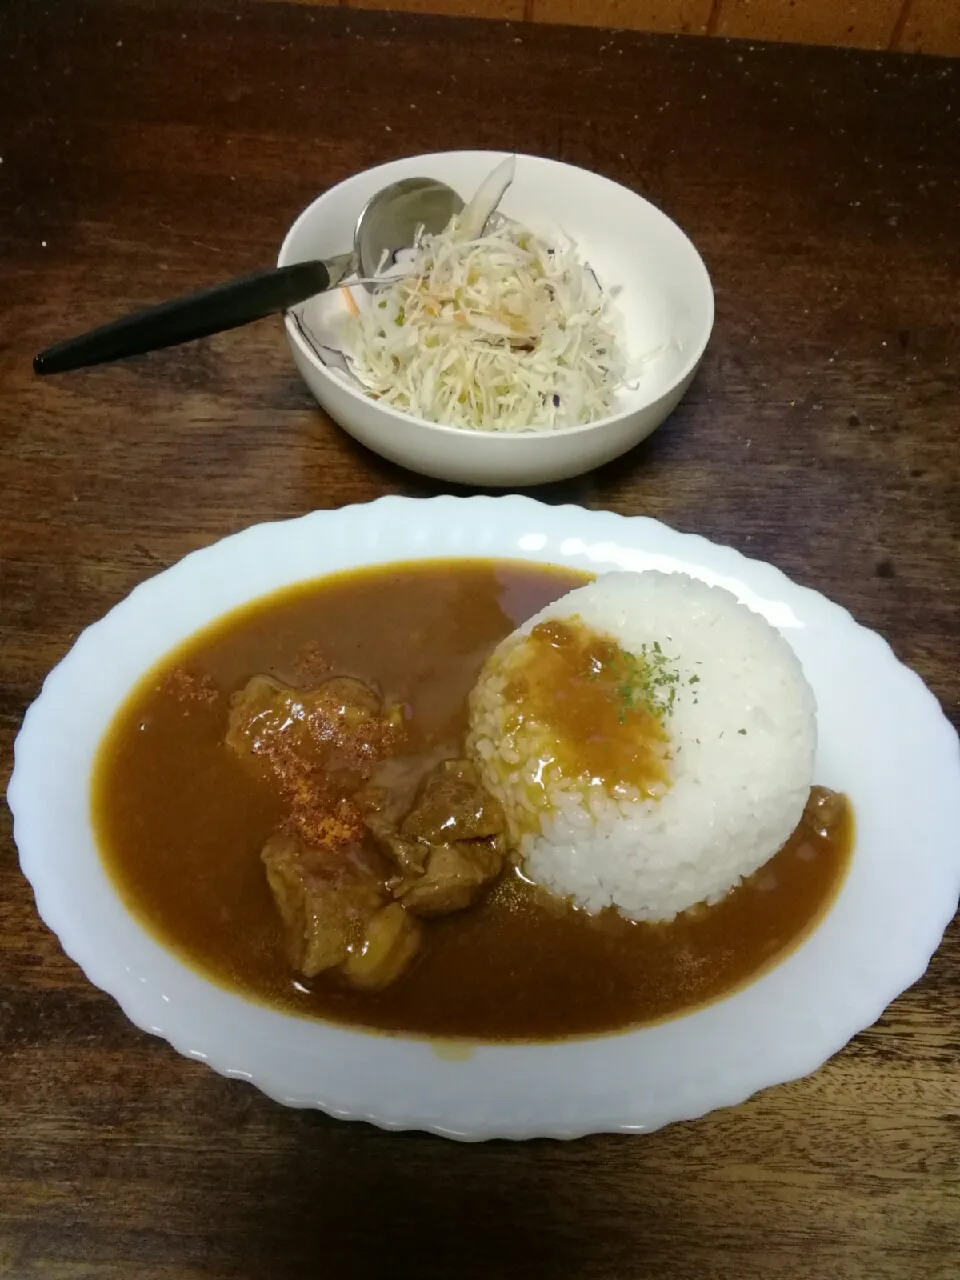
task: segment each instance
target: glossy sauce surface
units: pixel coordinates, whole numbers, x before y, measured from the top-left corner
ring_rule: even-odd
[[[594,918],[554,901],[510,871],[478,906],[432,922],[427,944],[409,972],[394,985],[376,993],[351,990],[330,973],[305,982],[290,972],[259,852],[281,818],[281,800],[267,780],[253,777],[224,746],[229,697],[256,674],[305,686],[334,673],[363,679],[408,707],[407,749],[458,754],[465,727],[466,697],[487,654],[499,640],[546,603],[587,580],[583,574],[517,562],[447,561],[387,566],[300,585],[229,616],[175,652],[136,688],[102,745],[93,781],[93,813],[103,858],[127,905],[151,932],[192,965],[226,987],[299,1014],[389,1031],[478,1039],[546,1039],[601,1032],[662,1019],[726,994],[756,976],[805,937],[833,898],[849,860],[853,826],[848,806],[836,806],[825,829],[813,810],[781,853],[717,906],[692,910],[667,925],[635,924],[610,911]]]
[[[519,661],[504,689],[504,697],[517,708],[517,715],[533,720],[541,729],[541,785],[549,792],[555,770],[561,779],[576,779],[585,785],[601,785],[612,795],[631,792],[654,796],[661,793],[670,780],[666,762],[669,741],[664,724],[665,693],[670,687],[662,660],[647,662],[625,653],[614,641],[577,621],[550,619],[535,626],[516,651]]]

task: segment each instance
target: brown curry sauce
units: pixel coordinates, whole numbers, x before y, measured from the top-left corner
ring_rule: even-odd
[[[650,687],[657,668],[624,652],[611,637],[601,635],[576,619],[551,619],[537,624],[523,641],[504,690],[504,699],[513,706],[515,721],[531,718],[541,727],[535,808],[545,805],[555,781],[575,779],[581,787],[600,787],[614,796],[637,794],[655,797],[669,784],[669,739],[664,727],[664,711]]]
[[[760,974],[806,938],[832,901],[849,862],[853,819],[846,805],[824,835],[806,818],[782,852],[714,907],[693,909],[667,924],[635,924],[610,911],[593,917],[553,900],[509,870],[479,906],[434,921],[415,965],[397,983],[377,992],[354,991],[331,973],[306,981],[290,972],[259,852],[283,815],[277,793],[251,776],[223,743],[229,696],[256,673],[301,685],[338,673],[362,679],[408,705],[408,746],[425,752],[440,745],[457,755],[466,725],[466,695],[494,644],[551,600],[588,580],[588,575],[529,563],[456,560],[385,566],[298,585],[231,614],[192,639],[146,676],[123,707],[102,745],[92,781],[93,816],[103,859],[125,903],[145,927],[186,962],[225,987],[291,1012],[384,1031],[486,1040],[541,1040],[611,1031],[662,1019],[724,996]]]

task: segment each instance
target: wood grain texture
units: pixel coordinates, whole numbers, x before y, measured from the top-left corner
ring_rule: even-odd
[[[875,49],[887,49],[904,0],[846,0],[842,4],[831,0],[721,0],[715,34],[722,36]]]
[[[713,0],[532,0],[532,16],[534,21],[561,24],[582,25],[653,32],[704,35],[707,33]]]
[[[960,57],[960,5],[954,0],[904,0],[904,8],[894,47],[907,51]]]
[[[230,0],[75,0],[56,7],[11,0],[0,9],[0,244],[0,749],[6,778],[15,731],[47,672],[86,627],[151,573],[245,525],[394,492],[429,496],[443,487],[390,466],[352,443],[318,412],[294,371],[279,324],[268,322],[182,349],[48,381],[34,380],[29,359],[44,343],[144,303],[271,262],[289,221],[321,189],[366,165],[422,150],[476,146],[526,149],[592,167],[643,192],[682,224],[703,252],[717,288],[717,326],[698,381],[668,424],[626,459],[537,496],[654,516],[772,561],[882,632],[960,723],[957,620],[960,615],[960,149],[960,78],[934,59],[539,28],[533,40],[505,26]],[[0,1276],[26,1280],[284,1280],[303,1276],[542,1277],[551,1280],[956,1280],[960,1240],[960,931],[955,921],[924,978],[814,1077],[769,1091],[741,1107],[641,1138],[467,1148],[285,1110],[141,1033],[78,972],[37,918],[3,815],[0,875]]]
[[[522,21],[525,15],[525,0],[349,0],[349,6],[356,9],[386,10],[400,12]]]
[[[292,0],[301,4],[327,6],[591,26],[659,33],[711,35],[874,49],[888,48],[960,57],[960,6],[953,0]]]

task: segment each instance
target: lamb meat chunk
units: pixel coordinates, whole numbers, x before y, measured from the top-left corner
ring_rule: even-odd
[[[391,824],[378,813],[367,813],[364,817],[366,829],[379,850],[405,875],[409,874],[418,875],[423,873],[431,847],[428,843],[400,835]]]
[[[459,910],[471,904],[482,889],[501,873],[505,848],[505,825],[501,808],[484,790],[474,764],[464,759],[446,759],[436,763],[423,778],[404,817],[397,824],[401,810],[387,802],[365,807],[364,823],[377,848],[397,867],[399,874],[388,885],[395,898],[415,915],[438,915]],[[410,797],[410,772],[403,772],[403,783]]]
[[[470,905],[482,889],[499,876],[503,862],[502,855],[493,839],[478,839],[447,844],[434,844],[430,846],[425,868],[422,874],[407,875],[391,884],[393,894],[409,913],[422,916],[434,916],[458,911]]]
[[[355,987],[367,990],[378,990],[396,981],[411,963],[421,944],[422,927],[417,919],[409,914],[399,902],[393,902],[379,910],[368,922],[361,943],[352,947],[342,969],[346,978]]]
[[[448,759],[437,765],[425,778],[410,809],[400,826],[401,835],[430,843],[444,844],[504,835],[505,823],[501,807],[482,787],[478,771],[471,761],[461,759]]]
[[[369,923],[386,901],[384,884],[363,846],[342,847],[332,852],[312,847],[294,835],[280,833],[269,839],[261,854],[266,870],[267,879],[283,922],[291,966],[308,978],[345,963],[353,946],[361,943]]]
[[[813,786],[806,804],[802,820],[813,833],[822,840],[829,841],[842,817],[847,803],[843,794],[835,792],[821,786]]]
[[[403,713],[401,706],[384,706],[378,693],[364,682],[348,677],[334,677],[312,688],[298,689],[266,675],[255,676],[232,698],[225,744],[241,758],[252,761],[287,787],[295,786],[312,772],[342,775],[354,786],[367,777],[378,760],[394,748],[402,733]]]
[[[388,756],[375,764],[367,780],[355,795],[356,802],[365,813],[375,814],[396,828],[412,807],[425,778],[438,765],[455,754],[456,747],[448,745],[413,754],[397,754]]]

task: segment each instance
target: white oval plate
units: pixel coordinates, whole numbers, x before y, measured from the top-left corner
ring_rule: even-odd
[[[960,888],[960,759],[957,736],[918,677],[898,662],[883,639],[857,625],[847,612],[765,564],[648,519],[543,505],[521,497],[415,500],[389,497],[373,503],[249,529],[190,556],[141,586],[80,638],[47,680],[17,738],[15,770],[8,793],[23,870],[34,887],[39,913],[92,981],[115,998],[133,1022],[224,1074],[249,1080],[278,1101],[397,1129],[414,1128],[462,1139],[572,1137],[600,1131],[640,1132],[742,1101],[757,1090],[813,1071],[922,975],[956,907]],[[549,1045],[477,1046],[465,1061],[445,1060],[428,1041],[380,1036],[301,1019],[256,1005],[205,980],[156,943],[124,909],[100,862],[90,819],[90,772],[100,739],[138,678],[173,647],[226,611],[290,583],[358,565],[460,555],[521,558],[604,572],[610,568],[681,570],[730,590],[783,631],[804,664],[821,709],[817,780],[848,793],[854,805],[858,832],[852,866],[835,904],[811,938],[774,970],[729,998],[667,1023],[617,1035]]]

